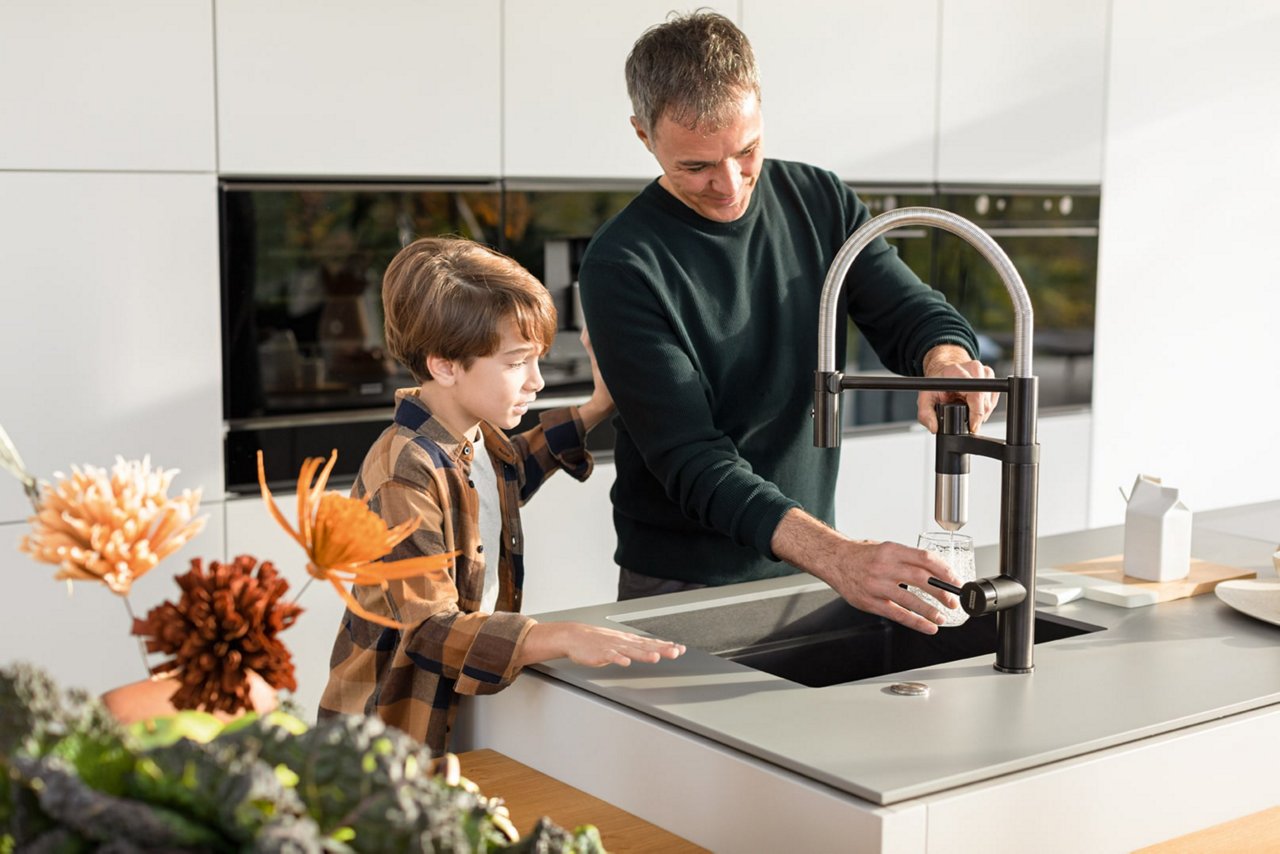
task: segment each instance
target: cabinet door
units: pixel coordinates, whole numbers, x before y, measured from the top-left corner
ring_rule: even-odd
[[[751,40],[759,63],[766,121],[766,149],[768,156],[809,162],[830,169],[851,182],[932,182],[936,131],[938,0],[904,0],[889,4],[874,0],[800,0],[782,4],[765,0],[744,0],[742,27]]]
[[[932,527],[932,436],[922,428],[913,427],[899,431],[847,436],[843,438],[836,501],[836,529],[852,538],[892,541],[915,546],[919,533]]]
[[[32,473],[43,479],[76,463],[110,467],[116,455],[139,459],[149,454],[154,465],[180,469],[173,488],[202,488],[208,500],[222,499],[221,367],[216,178],[210,174],[0,172],[0,268],[3,272],[5,334],[0,337],[0,400],[4,401],[3,423]],[[31,512],[21,489],[0,489],[0,521],[22,520]]]
[[[1109,0],[1081,0],[1069,4],[1029,3],[1024,0],[942,0],[938,176],[940,182],[987,182],[1094,185],[1100,183]]]
[[[525,541],[524,613],[535,614],[611,602],[617,599],[618,570],[614,560],[616,541],[610,493],[616,474],[614,463],[598,463],[587,482],[579,482],[561,472],[548,480],[522,510],[522,525]]]
[[[1038,493],[1037,533],[1040,537],[1086,529],[1089,495],[1088,484],[1090,457],[1092,417],[1089,412],[1042,416],[1037,426],[1038,440],[1041,447]],[[962,531],[973,537],[977,546],[999,543],[1002,466],[993,459],[971,457],[969,483],[969,522]],[[980,434],[997,438],[1005,437],[1005,425],[1002,421],[985,424]],[[932,460],[930,463],[930,488],[927,513],[933,528]]]
[[[624,78],[624,64],[633,44],[646,28],[663,22],[672,8],[671,0],[633,0],[629,2],[604,4],[580,0],[521,0],[504,6],[504,174],[511,177],[604,178],[646,179],[658,176],[660,169],[653,158],[636,137],[628,121],[632,113]],[[736,20],[737,3],[722,1],[690,5],[681,12],[700,6],[711,8]]]
[[[23,169],[212,171],[215,167],[214,140],[213,17],[209,0],[175,0],[159,3],[142,0],[114,0],[108,4],[74,1],[0,2],[0,169]]]
[[[493,177],[500,171],[500,0],[459,3],[442,0],[376,0],[362,3],[329,3],[320,8],[306,0],[285,0],[268,4],[247,0],[220,0],[217,6],[217,47],[219,172],[235,175],[393,176]]]

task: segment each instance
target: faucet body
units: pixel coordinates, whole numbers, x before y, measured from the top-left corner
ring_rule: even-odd
[[[999,578],[967,585],[961,603],[971,614],[996,613],[998,641],[995,669],[1008,673],[1030,673],[1033,669],[1037,508],[1039,447],[1037,443],[1038,380],[1031,372],[1033,311],[1024,284],[1005,253],[992,238],[968,220],[943,210],[919,207],[898,209],[871,219],[850,236],[828,270],[821,299],[819,322],[819,360],[814,393],[815,445],[834,448],[840,444],[840,393],[847,388],[966,392],[999,392],[1007,394],[1006,438],[1002,441],[968,433],[966,406],[963,414],[947,409],[940,413],[936,460],[937,485],[944,493],[935,496],[935,514],[943,528],[955,531],[967,521],[967,494],[964,489],[970,454],[1000,460],[1002,470]],[[1015,308],[1014,373],[1005,379],[879,377],[847,377],[835,367],[835,336],[839,296],[855,257],[872,241],[896,227],[921,225],[938,227],[960,236],[975,247],[997,269]]]

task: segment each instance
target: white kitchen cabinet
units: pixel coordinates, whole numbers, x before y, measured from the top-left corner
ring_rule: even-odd
[[[1039,537],[1081,530],[1087,526],[1089,493],[1088,475],[1090,460],[1092,414],[1087,411],[1042,415],[1038,423],[1038,441],[1041,447],[1038,496],[1037,533]],[[962,531],[973,537],[977,546],[996,544],[999,540],[1002,465],[993,459],[971,457],[969,484],[969,522]],[[1005,422],[999,421],[984,425],[980,434],[1002,439],[1005,435]],[[933,520],[933,461],[931,455],[929,462],[930,475],[928,517],[931,529],[937,527]]]
[[[1109,0],[1083,0],[1068,4],[1028,3],[1023,0],[942,0],[939,113],[938,180],[944,183],[1100,184],[1101,178],[1109,13]],[[888,79],[896,72],[890,67],[881,76]]]
[[[660,174],[658,164],[635,136],[628,120],[632,112],[625,85],[624,63],[636,39],[649,27],[663,22],[673,7],[670,0],[636,0],[623,4],[602,4],[581,0],[516,0],[504,3],[504,174],[511,177],[648,179]],[[682,13],[704,5],[736,20],[738,3],[722,0],[679,7]]]
[[[6,589],[0,604],[0,666],[24,660],[46,668],[62,686],[82,688],[96,694],[147,677],[136,638],[131,635],[132,624],[123,600],[99,582],[76,582],[70,594],[65,582],[53,580],[58,567],[38,562],[16,549],[24,536],[30,533],[30,526],[25,522],[0,524],[0,546]],[[223,536],[222,502],[212,502],[201,505],[201,514],[209,517],[202,532],[135,582],[127,600],[137,618],[144,618],[149,610],[165,600],[177,601],[182,594],[173,577],[189,571],[191,558],[210,559],[221,555]],[[166,660],[163,655],[149,656],[152,666]]]
[[[852,538],[892,541],[914,546],[920,532],[932,528],[933,467],[932,462],[933,444],[932,435],[920,426],[878,433],[870,432],[843,436],[836,499],[836,529]]]
[[[578,482],[561,471],[549,479],[521,511],[525,540],[524,613],[535,614],[615,601],[617,597],[618,570],[614,560],[616,539],[609,493],[617,475],[614,463],[597,461],[593,472],[586,482]]]
[[[232,175],[328,176],[491,177],[500,173],[500,0],[459,3],[443,0],[375,0],[363,3],[332,3],[319,7],[306,0],[285,0],[268,4],[248,0],[220,0],[216,3],[219,172]]]
[[[0,169],[211,171],[215,168],[213,52],[213,15],[209,0],[115,0],[109,3],[87,3],[80,0],[20,0],[0,3],[0,163]]]
[[[5,333],[0,339],[0,400],[4,400],[3,423],[32,473],[44,479],[77,463],[109,468],[117,454],[132,459],[150,455],[153,466],[180,469],[172,489],[201,488],[209,500],[222,499],[222,403],[216,178],[211,174],[0,172],[0,269],[3,273]],[[21,490],[12,483],[0,492],[0,523],[25,519],[31,510]]]
[[[769,157],[806,161],[832,170],[853,183],[902,182],[929,182],[933,181],[936,128],[939,5],[937,0],[906,0],[890,4],[871,0],[804,0],[782,4],[765,0],[743,0],[742,27],[751,40],[760,69],[766,125],[766,150]]]

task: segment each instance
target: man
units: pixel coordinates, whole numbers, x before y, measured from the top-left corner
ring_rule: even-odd
[[[602,374],[617,403],[619,417],[613,497],[621,598],[783,575],[801,569],[825,581],[853,605],[931,634],[943,615],[899,585],[925,587],[930,576],[957,581],[941,559],[904,545],[850,539],[832,529],[838,450],[813,447],[811,411],[820,294],[827,267],[850,234],[870,217],[867,208],[835,175],[806,165],[764,159],[760,91],[751,46],[732,21],[713,13],[694,13],[649,29],[637,41],[625,65],[635,133],[657,160],[663,174],[596,235],[580,268],[581,299]],[[846,287],[849,314],[887,367],[899,373],[930,376],[992,376],[974,357],[978,347],[972,329],[937,292],[920,282],[882,239],[859,254]],[[976,393],[967,397],[975,429],[993,409],[996,396]],[[933,405],[943,396],[925,392],[919,399],[919,420],[936,431]],[[845,350],[841,329],[836,352]]]

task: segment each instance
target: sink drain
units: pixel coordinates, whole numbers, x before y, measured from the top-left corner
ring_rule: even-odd
[[[901,683],[895,683],[889,686],[888,691],[893,694],[905,696],[929,696],[930,689],[927,684],[920,682],[905,682]]]

